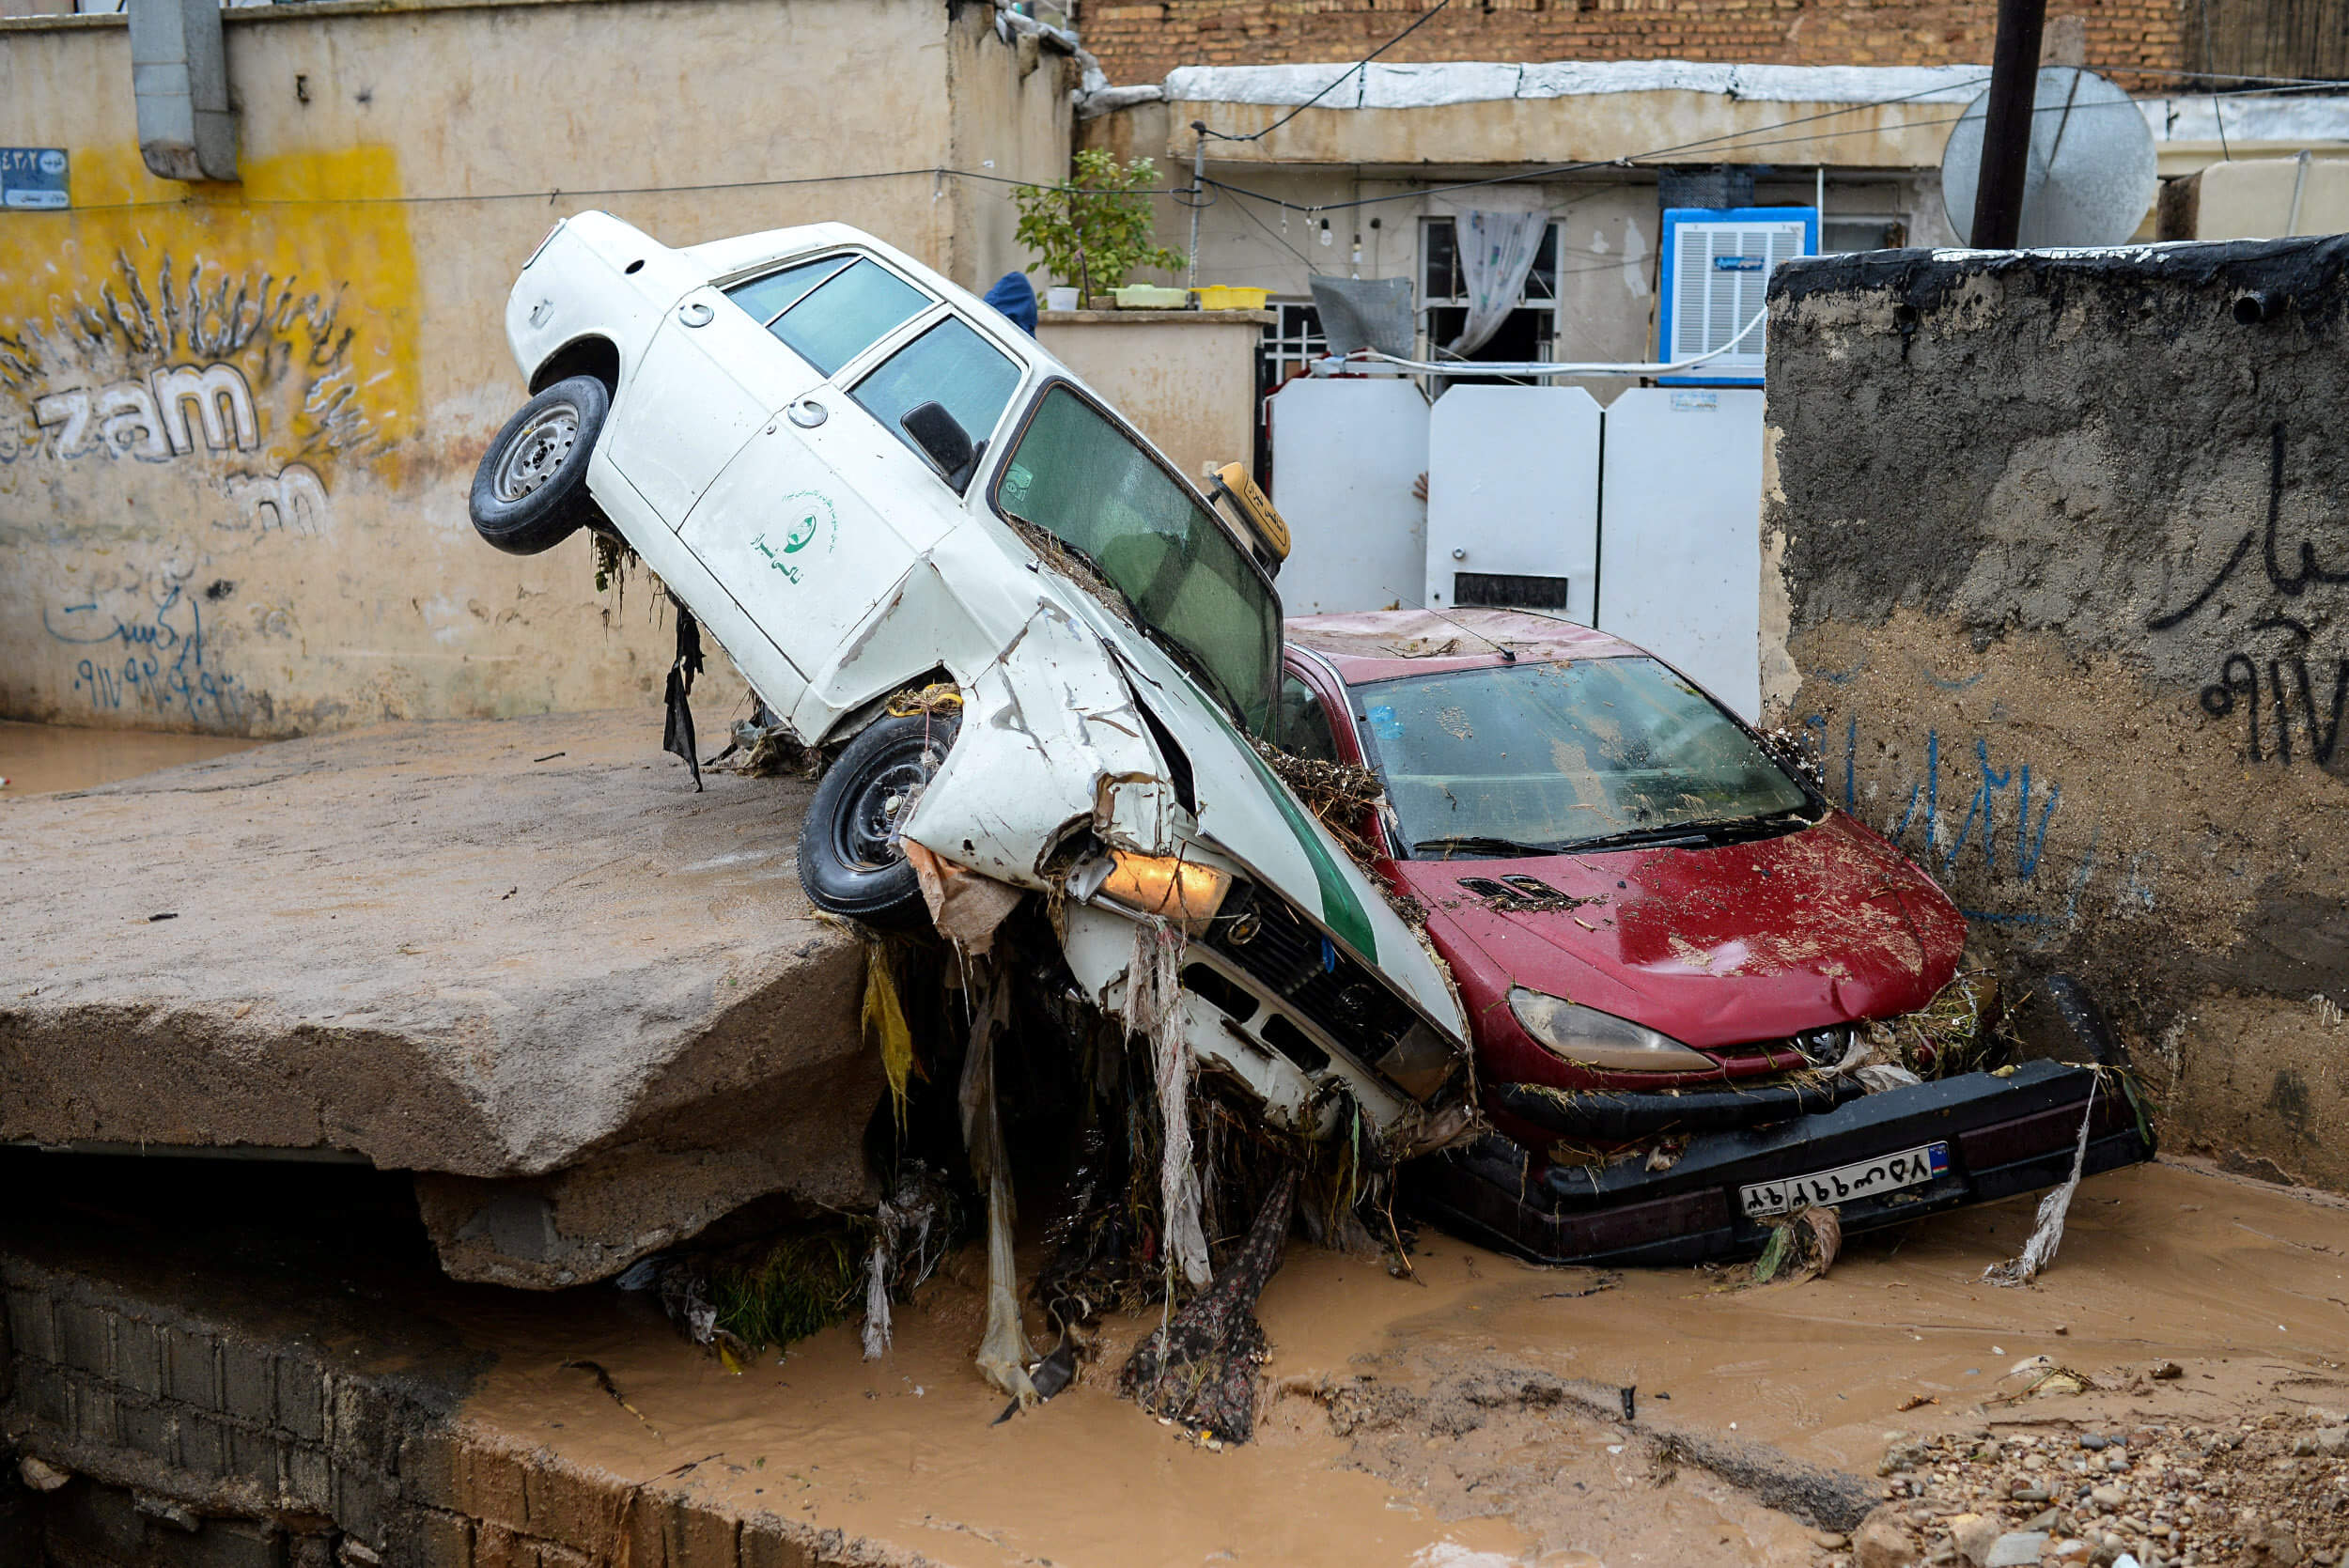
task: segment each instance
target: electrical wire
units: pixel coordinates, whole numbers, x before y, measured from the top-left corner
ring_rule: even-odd
[[[1605,169],[1635,167],[1647,161],[1735,144],[1741,150],[1816,142],[1862,132],[1833,130],[1754,142],[1751,137],[1869,110],[1893,106],[1960,86],[1987,82],[1987,76],[1846,106],[1613,158],[1587,160],[1523,172],[1425,187],[1340,202],[1305,204],[1210,177],[1200,185],[1308,216],[1507,183],[1524,183]],[[375,196],[243,197],[229,205],[254,208],[414,206],[519,201],[558,201],[776,189],[914,178],[957,179],[1023,189],[1056,190],[1066,182],[1024,179],[983,171],[929,165],[857,173],[675,184]],[[2244,77],[2262,85],[2186,95],[2195,98],[2273,97],[2349,87],[2349,80]],[[55,210],[70,212],[151,210],[208,204],[205,196],[192,193],[168,199],[84,205]],[[1141,188],[1132,193],[1211,204],[1193,185]],[[1906,129],[1956,123],[1961,115],[1909,122]],[[2040,114],[2062,112],[2061,104],[2034,108]],[[15,217],[39,217],[41,213],[25,210]],[[1250,142],[1254,136],[1221,139]]]
[[[1345,81],[1364,71],[1369,65],[1406,39],[1451,4],[1451,0],[1439,1],[1383,44],[1335,78],[1312,97],[1268,125],[1251,134],[1239,135],[1200,129],[1204,135],[1216,139],[1237,142],[1252,142],[1260,140],[1317,102]]]

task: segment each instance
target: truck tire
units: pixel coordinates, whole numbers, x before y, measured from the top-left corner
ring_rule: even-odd
[[[517,555],[532,555],[552,548],[583,525],[601,519],[584,480],[589,459],[609,411],[610,396],[602,381],[592,376],[577,376],[556,382],[531,398],[500,430],[482,458],[470,494],[471,518],[481,538],[497,549]]]
[[[801,883],[812,902],[824,910],[880,926],[917,925],[927,917],[917,877],[894,836],[914,792],[936,774],[953,742],[957,722],[949,716],[882,717],[858,735],[829,768],[818,785],[801,829],[797,861]]]

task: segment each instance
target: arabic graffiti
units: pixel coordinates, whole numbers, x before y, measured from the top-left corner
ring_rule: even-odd
[[[1972,735],[1969,763],[1966,744],[1947,745],[1939,726],[1925,730],[1922,777],[1893,780],[1876,827],[1940,880],[1973,895],[1976,906],[1962,909],[1968,919],[1999,924],[2065,927],[2077,922],[2083,888],[2103,865],[2098,849],[2101,832],[2094,823],[2074,824],[2072,833],[2085,837],[2077,856],[2050,852],[2047,834],[2064,798],[2059,783],[2029,763],[2012,760],[1996,767],[1991,737]],[[1877,795],[1874,785],[1862,789],[1863,727],[1859,713],[1844,714],[1840,760],[1830,756],[1827,715],[1813,712],[1806,721],[1807,740],[1819,771],[1846,810],[1866,818]],[[2140,853],[2118,869],[2121,900],[2130,908],[2152,908],[2154,858]],[[2050,871],[2063,873],[2061,904],[2052,911],[1995,907],[2013,901],[2045,903],[2030,896]],[[1953,767],[1957,775],[1945,790],[1944,773]]]
[[[2245,530],[2217,571],[2182,607],[2148,617],[2146,630],[2164,634],[2186,627],[2208,609],[2218,618],[2233,607],[2223,595],[2230,587],[2251,596],[2256,613],[2244,636],[2277,632],[2288,641],[2263,660],[2247,645],[2226,645],[2217,656],[2216,675],[2198,693],[2199,706],[2213,721],[2227,721],[2241,713],[2246,760],[2291,765],[2298,757],[2328,768],[2337,755],[2344,707],[2349,705],[2349,656],[2331,656],[2328,689],[2326,656],[2310,652],[2319,633],[2330,627],[2333,609],[2323,591],[2349,586],[2349,567],[2324,565],[2315,539],[2301,537],[2295,551],[2279,541],[2286,489],[2288,441],[2285,424],[2277,421],[2270,430],[2264,525]],[[2263,584],[2243,569],[2256,548]],[[2343,524],[2337,520],[2318,526],[2349,536]]]
[[[202,599],[226,598],[234,584],[220,581],[203,595],[191,594],[185,579],[166,572],[148,591],[112,595],[113,605],[93,599],[44,611],[43,626],[54,641],[91,649],[75,662],[71,685],[97,710],[115,711],[132,703],[201,722],[234,724],[243,720],[246,703],[242,681],[209,662]]]

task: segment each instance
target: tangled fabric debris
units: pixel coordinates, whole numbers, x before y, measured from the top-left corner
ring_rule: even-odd
[[[1190,1286],[1205,1285],[1211,1275],[1206,1242],[1201,1224],[1201,1189],[1193,1161],[1190,1114],[1190,1086],[1195,1064],[1182,1024],[1179,979],[1185,939],[1181,930],[1154,916],[1136,924],[1134,949],[1128,973],[1128,1022],[1148,1043],[1162,1125],[1160,1135],[1160,1192],[1170,1269],[1177,1268]]]
[[[1986,1268],[1983,1277],[1988,1281],[2004,1286],[2029,1285],[2053,1259],[2061,1239],[2070,1203],[2081,1180],[2091,1128],[2093,1123],[2096,1094],[2102,1081],[2101,1075],[2092,1081],[2077,1138],[2072,1170],[2066,1182],[2041,1199],[2031,1233],[2016,1258]]]
[[[1294,1170],[1275,1184],[1243,1243],[1211,1284],[1137,1346],[1121,1373],[1120,1391],[1151,1412],[1204,1435],[1242,1443],[1252,1437],[1258,1369],[1268,1357],[1266,1338],[1252,1307],[1282,1259],[1299,1185]]]
[[[1016,1220],[1011,1175],[997,1094],[994,1048],[1009,1015],[1011,996],[1007,977],[998,970],[972,1021],[958,1098],[965,1143],[973,1176],[983,1195],[987,1213],[988,1271],[986,1327],[975,1362],[984,1377],[1023,1407],[1039,1398],[1025,1366],[1034,1354],[1027,1342],[1014,1285],[1013,1231]]]
[[[904,1161],[895,1188],[876,1207],[876,1232],[866,1263],[865,1316],[861,1335],[864,1359],[877,1359],[893,1341],[892,1300],[907,1298],[936,1271],[953,1244],[956,1205],[951,1185],[918,1158]]]

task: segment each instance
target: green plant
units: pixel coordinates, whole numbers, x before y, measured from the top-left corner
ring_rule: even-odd
[[[1039,265],[1064,284],[1077,284],[1085,295],[1116,288],[1138,268],[1174,269],[1185,264],[1181,254],[1155,243],[1154,219],[1145,191],[1158,180],[1154,162],[1144,157],[1121,165],[1111,153],[1090,148],[1076,153],[1073,178],[1052,186],[1015,189],[1012,197],[1020,213],[1016,238],[1037,253]]]

